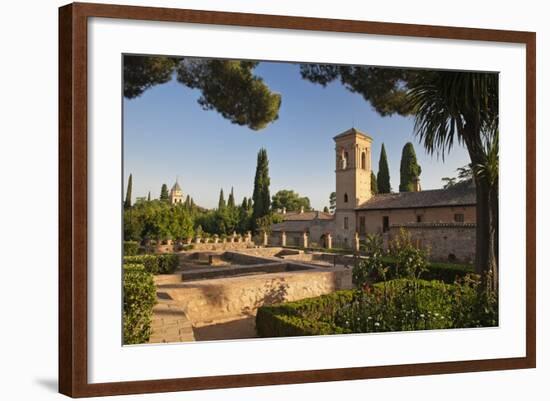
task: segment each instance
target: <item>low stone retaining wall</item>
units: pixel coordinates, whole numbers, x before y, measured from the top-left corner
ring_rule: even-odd
[[[255,313],[258,307],[286,301],[298,300],[330,293],[338,290],[352,288],[351,275],[351,269],[341,268],[313,268],[306,265],[310,270],[251,275],[210,279],[174,284],[160,285],[158,290],[166,293],[181,306],[190,320],[195,324],[202,324],[213,321]],[[292,264],[298,267],[300,264]]]

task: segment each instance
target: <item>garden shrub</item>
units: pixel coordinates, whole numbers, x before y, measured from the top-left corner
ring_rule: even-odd
[[[156,304],[156,290],[153,279],[153,275],[147,271],[142,264],[124,264],[123,269],[123,330],[124,344],[139,344],[148,342],[151,334],[151,324],[154,304]]]
[[[140,264],[144,266],[144,270],[152,274],[159,274],[159,259],[157,255],[136,255],[134,256],[124,256],[124,263],[129,264]]]
[[[147,272],[154,274],[170,274],[175,271],[179,264],[179,259],[177,254],[160,254],[156,255],[144,255],[128,256],[124,257],[124,263],[137,264],[142,264]]]
[[[123,246],[124,252],[124,256],[133,256],[138,254],[139,247],[139,243],[135,241],[124,241]]]
[[[177,254],[163,254],[157,255],[158,263],[158,272],[161,274],[171,274],[176,270],[179,265],[179,258]]]
[[[347,290],[304,300],[263,307],[259,307],[256,319],[256,325],[259,337],[274,337],[398,331],[480,327],[494,326],[498,324],[498,301],[487,291],[483,291],[480,279],[469,277],[465,280],[450,285],[439,281],[430,281],[404,278],[377,283],[362,290]]]

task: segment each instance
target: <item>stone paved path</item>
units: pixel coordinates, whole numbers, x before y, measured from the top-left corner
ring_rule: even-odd
[[[153,308],[152,333],[149,343],[169,343],[178,342],[195,341],[193,330],[191,323],[187,318],[183,310],[172,300],[159,297],[157,305]]]

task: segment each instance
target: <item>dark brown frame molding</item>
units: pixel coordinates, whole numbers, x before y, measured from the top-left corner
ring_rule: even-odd
[[[532,368],[536,366],[536,192],[535,84],[536,33],[526,32],[343,20],[159,8],[81,3],[74,3],[59,8],[59,392],[74,397],[82,397],[236,387],[346,380],[513,369]],[[89,17],[162,21],[339,32],[430,38],[519,43],[526,45],[527,179],[526,265],[527,269],[526,314],[526,357],[513,358],[334,369],[154,380],[89,384],[87,380],[87,104],[87,21]]]

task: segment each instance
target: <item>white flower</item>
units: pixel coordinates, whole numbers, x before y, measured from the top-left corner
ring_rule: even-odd
[[[423,318],[426,316],[423,314],[421,314],[420,317]]]
[[[374,325],[376,326],[380,326],[380,323],[379,322],[375,322]]]

